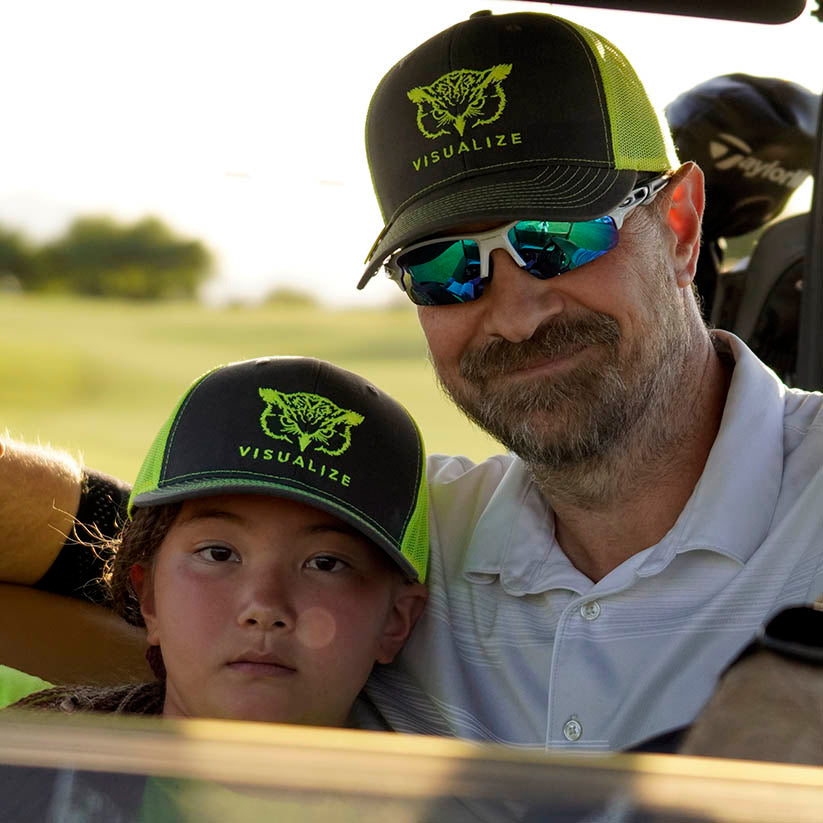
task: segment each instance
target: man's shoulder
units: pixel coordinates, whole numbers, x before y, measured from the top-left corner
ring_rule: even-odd
[[[783,438],[784,460],[803,458],[804,462],[809,461],[818,466],[823,466],[823,395],[819,392],[809,392],[791,388],[786,391],[783,419]]]
[[[511,454],[491,456],[478,464],[466,457],[435,454],[428,457],[428,472],[430,513],[436,521],[443,518],[450,520],[453,527],[458,519],[465,524],[474,523],[494,500],[519,494],[521,490],[531,482],[528,471],[520,458]]]
[[[432,454],[427,457],[427,472],[430,488],[456,484],[469,486],[499,483],[506,474],[514,469],[519,470],[523,465],[521,460],[513,454],[502,454],[491,456],[478,463],[465,456],[454,456],[439,454]]]
[[[800,389],[787,387],[786,391],[784,413],[784,427],[793,427],[806,433],[811,432],[818,434],[823,432],[823,394],[818,391],[808,391]]]
[[[770,414],[773,427],[782,424],[784,455],[787,459],[799,446],[810,446],[821,441],[823,437],[823,393],[789,387],[746,346],[744,342],[729,332],[714,330],[712,334],[714,345],[720,354],[730,358],[735,366],[724,417],[724,426],[727,417],[729,422],[742,421],[741,436],[749,437],[750,412],[756,408],[758,415]],[[777,428],[769,428],[772,433],[777,434]]]

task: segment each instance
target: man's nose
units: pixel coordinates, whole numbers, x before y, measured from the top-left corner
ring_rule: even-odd
[[[259,575],[251,581],[245,589],[238,613],[238,622],[242,625],[259,627],[265,630],[273,629],[294,630],[296,623],[296,612],[288,591],[289,587],[279,575]]]
[[[482,298],[485,314],[483,320],[485,334],[515,343],[530,339],[536,330],[546,319],[561,313],[564,307],[564,296],[546,282],[531,275],[519,266],[507,251],[496,248],[491,254],[490,264],[492,273],[491,280],[486,287]]]

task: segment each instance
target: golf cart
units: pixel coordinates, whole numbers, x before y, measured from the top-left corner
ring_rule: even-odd
[[[99,821],[147,819],[143,802],[146,779],[153,780],[155,808],[164,808],[164,791],[181,801],[174,819],[191,820],[370,820],[647,820],[687,823],[691,821],[818,821],[823,807],[823,772],[810,768],[638,755],[580,759],[513,750],[500,746],[350,731],[219,723],[209,721],[115,722],[110,718],[37,718],[24,720],[0,717],[1,820],[8,821]],[[780,370],[801,387],[823,389],[823,353],[817,332],[823,317],[823,195],[817,186],[810,216],[779,221],[764,232],[746,268],[729,275],[720,271],[710,315],[757,346],[769,344],[767,316],[775,300],[794,300],[796,323],[786,337],[796,341],[796,358]],[[689,13],[776,24],[803,12],[803,0],[705,2],[698,0],[595,2],[576,4],[683,14]],[[823,180],[823,151],[818,142],[814,179]]]

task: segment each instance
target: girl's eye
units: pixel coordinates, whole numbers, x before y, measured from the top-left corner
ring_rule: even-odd
[[[228,561],[240,562],[234,550],[224,546],[218,545],[211,545],[200,549],[195,553],[208,561],[217,563],[230,562]]]
[[[349,564],[339,558],[332,556],[316,556],[307,561],[306,566],[313,569],[324,572],[338,572],[348,568]]]

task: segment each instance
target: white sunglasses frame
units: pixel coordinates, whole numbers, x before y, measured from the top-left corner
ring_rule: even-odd
[[[404,293],[408,293],[403,283],[404,270],[397,263],[397,259],[402,255],[414,250],[431,244],[467,240],[471,240],[477,243],[480,256],[480,271],[479,280],[488,279],[491,252],[496,249],[503,249],[510,255],[518,266],[525,268],[526,264],[512,245],[508,238],[509,230],[523,220],[517,220],[478,234],[462,234],[428,238],[398,250],[391,254],[384,264],[384,268],[390,279],[394,281]],[[611,218],[619,232],[628,215],[639,206],[650,204],[671,179],[671,173],[666,173],[632,190],[623,202],[609,213],[598,219]],[[592,222],[590,221],[557,221],[561,222]]]

